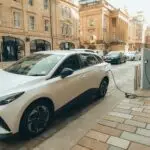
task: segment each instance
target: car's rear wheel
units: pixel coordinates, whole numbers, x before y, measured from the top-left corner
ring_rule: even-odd
[[[104,78],[101,83],[97,92],[97,96],[98,98],[102,98],[105,97],[106,93],[107,93],[108,87],[109,82],[107,78]]]
[[[25,138],[35,137],[36,136],[43,132],[48,126],[52,120],[54,112],[53,108],[49,102],[43,100],[39,100],[31,104],[25,111],[23,116],[21,120],[20,127],[19,131],[21,136]]]

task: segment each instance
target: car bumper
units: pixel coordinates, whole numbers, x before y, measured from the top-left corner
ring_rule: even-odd
[[[4,139],[9,137],[13,135],[10,131],[8,131],[2,127],[0,127],[0,139]]]
[[[0,117],[0,139],[1,139],[12,136],[13,135],[10,129],[4,120]]]

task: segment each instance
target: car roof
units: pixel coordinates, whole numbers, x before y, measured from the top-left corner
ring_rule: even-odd
[[[69,55],[79,53],[94,54],[91,52],[82,51],[68,50],[49,50],[47,51],[43,51],[35,52],[35,54],[51,54],[64,55]]]

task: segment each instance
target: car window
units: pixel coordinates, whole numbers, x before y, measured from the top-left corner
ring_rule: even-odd
[[[99,63],[98,59],[93,55],[91,54],[80,54],[80,58],[82,62],[84,68],[85,67],[86,67],[94,65]]]
[[[60,76],[61,71],[65,68],[69,68],[75,71],[79,69],[80,69],[80,65],[79,60],[77,55],[72,55],[74,56],[71,56],[64,61],[59,67],[56,71],[53,76],[54,77]]]
[[[97,59],[99,62],[100,63],[104,62],[103,61],[102,58],[99,57],[101,56],[94,55]]]

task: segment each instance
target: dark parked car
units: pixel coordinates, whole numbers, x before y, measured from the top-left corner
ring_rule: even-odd
[[[127,62],[126,61],[126,57],[123,52],[111,51],[113,52],[109,52],[104,58],[104,62],[105,61],[112,64],[119,64]]]

